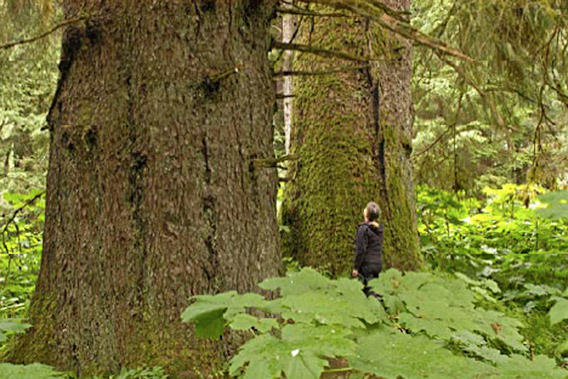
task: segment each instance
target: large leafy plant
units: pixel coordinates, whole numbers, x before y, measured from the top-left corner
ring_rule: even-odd
[[[326,371],[339,371],[373,374],[383,377],[434,377],[438,378],[473,377],[532,377],[563,378],[568,372],[556,367],[554,360],[541,355],[528,360],[527,349],[519,332],[520,322],[499,312],[482,308],[476,304],[476,292],[471,288],[480,286],[460,278],[444,278],[428,273],[409,273],[405,275],[391,269],[369,284],[382,298],[366,298],[358,281],[345,279],[331,280],[306,267],[303,271],[289,273],[285,278],[270,278],[260,284],[261,288],[279,295],[269,300],[258,294],[229,292],[216,295],[193,296],[193,303],[181,314],[184,321],[194,323],[197,336],[217,338],[228,328],[239,332],[246,331],[252,336],[230,361],[229,375],[250,378],[317,378]],[[329,370],[330,360],[334,359],[346,363]]]
[[[42,237],[44,220],[45,198],[43,190],[34,190],[27,193],[4,193],[0,202],[0,247],[0,318],[19,318],[26,317],[27,308],[34,288],[39,269],[42,249]]]

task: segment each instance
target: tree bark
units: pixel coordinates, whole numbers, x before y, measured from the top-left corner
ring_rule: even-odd
[[[279,274],[281,265],[275,206],[277,178],[275,169],[254,166],[254,159],[273,158],[271,118],[275,94],[267,58],[269,21],[274,9],[271,1],[130,1],[66,0],[64,6],[68,19],[83,12],[94,16],[85,27],[68,27],[64,35],[58,90],[49,117],[51,139],[44,249],[40,276],[30,310],[32,331],[17,341],[10,354],[12,361],[38,361],[74,371],[79,375],[118,371],[122,366],[163,365],[176,372],[176,376],[196,377],[196,370],[210,369],[226,346],[196,340],[179,318],[191,295],[231,290],[250,291],[265,277]]]
[[[289,168],[292,179],[287,185],[281,213],[282,222],[290,228],[282,234],[285,255],[296,258],[300,264],[319,267],[337,275],[349,271],[352,267],[354,250],[353,244],[357,224],[363,222],[363,209],[369,201],[377,201],[382,208],[385,227],[385,245],[384,250],[386,266],[404,269],[418,269],[422,264],[417,237],[410,158],[413,113],[410,89],[412,47],[410,42],[402,40],[363,19],[315,17],[313,25],[307,22],[300,33],[300,42],[336,51],[348,51],[354,55],[379,57],[379,61],[369,63],[368,68],[359,68],[360,62],[346,62],[304,54],[296,55],[294,71],[325,71],[339,66],[354,69],[332,75],[304,76],[295,78],[294,121],[291,153],[298,158]],[[409,1],[389,1],[390,6],[400,9],[408,9]]]

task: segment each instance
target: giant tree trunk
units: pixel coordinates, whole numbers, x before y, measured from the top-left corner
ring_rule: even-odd
[[[85,27],[69,27],[64,35],[59,86],[49,120],[51,131],[51,151],[48,181],[45,237],[41,273],[30,311],[33,330],[18,342],[12,351],[12,361],[40,361],[83,374],[119,370],[121,366],[162,365],[193,378],[192,367],[204,367],[214,361],[220,347],[193,338],[188,327],[180,323],[180,315],[191,295],[231,290],[250,291],[265,277],[278,274],[280,265],[275,206],[277,176],[273,169],[257,168],[253,160],[273,157],[271,119],[274,98],[267,53],[269,41],[267,34],[273,5],[267,1],[128,1],[66,0],[65,7],[68,19],[84,11],[95,16]]]
[[[292,154],[298,158],[290,166],[291,181],[286,188],[281,217],[284,224],[289,226],[289,232],[283,233],[284,253],[295,258],[302,264],[321,267],[335,274],[344,273],[352,267],[354,249],[353,244],[357,224],[363,221],[363,209],[368,201],[377,201],[382,208],[385,227],[385,265],[406,269],[415,269],[421,266],[422,260],[419,252],[413,196],[410,156],[413,112],[410,89],[411,69],[411,44],[381,30],[366,20],[350,18],[316,18],[314,26],[308,23],[300,33],[301,42],[332,50],[347,51],[353,55],[379,57],[381,61],[365,65],[360,62],[348,62],[304,54],[296,56],[294,71],[323,71],[345,67],[345,71],[339,74],[297,77],[295,81],[294,124],[292,135]],[[390,1],[390,6],[408,9],[408,0]]]

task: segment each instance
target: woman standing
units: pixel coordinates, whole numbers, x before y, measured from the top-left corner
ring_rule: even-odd
[[[368,297],[371,289],[367,285],[368,281],[373,278],[377,278],[382,269],[382,254],[384,234],[383,224],[379,222],[381,212],[380,207],[374,202],[369,202],[364,210],[364,222],[358,226],[356,241],[356,250],[354,264],[354,268],[352,274],[353,277],[360,277],[365,285],[364,291]]]

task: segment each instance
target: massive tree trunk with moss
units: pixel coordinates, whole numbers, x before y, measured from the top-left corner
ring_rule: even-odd
[[[302,43],[337,51],[347,51],[356,58],[374,57],[380,60],[371,62],[353,61],[349,62],[304,53],[296,55],[294,71],[323,71],[345,69],[332,75],[298,76],[295,81],[294,128],[292,136],[292,154],[297,158],[289,166],[290,182],[286,188],[281,217],[284,224],[288,226],[283,233],[284,254],[296,258],[301,264],[317,266],[338,275],[352,268],[353,244],[357,224],[362,222],[363,207],[371,200],[377,201],[382,208],[385,227],[385,245],[384,250],[386,266],[407,269],[419,268],[422,262],[417,238],[410,156],[413,113],[410,85],[412,61],[412,44],[380,29],[368,21],[356,18],[316,17],[314,23],[304,22],[299,37]],[[409,9],[409,0],[395,0],[385,2],[396,10]]]
[[[267,57],[269,45],[268,30],[273,4],[262,1],[127,1],[67,0],[64,5],[67,19],[86,13],[93,16],[85,25],[68,26],[63,39],[60,82],[49,118],[51,141],[44,248],[40,277],[30,310],[33,329],[11,348],[12,361],[40,361],[60,368],[73,369],[80,375],[97,372],[115,372],[124,366],[165,365],[179,376],[197,377],[192,368],[203,368],[226,352],[224,346],[195,340],[187,326],[181,324],[180,315],[191,295],[231,290],[250,291],[265,277],[279,274],[281,264],[275,202],[277,177],[274,169],[258,168],[254,160],[273,158],[271,120],[274,92]]]

